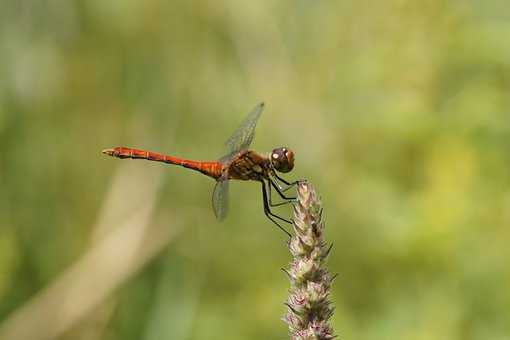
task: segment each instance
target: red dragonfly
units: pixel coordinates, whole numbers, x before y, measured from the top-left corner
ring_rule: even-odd
[[[201,161],[189,160],[154,152],[124,147],[118,147],[102,150],[104,154],[114,157],[121,158],[142,159],[178,165],[200,172],[216,180],[212,196],[212,203],[215,215],[219,220],[223,220],[228,213],[229,180],[249,180],[261,182],[262,189],[264,212],[267,217],[289,236],[291,235],[278,221],[292,224],[292,221],[274,214],[270,208],[294,202],[296,197],[287,197],[284,193],[298,183],[297,181],[291,183],[280,177],[277,172],[288,173],[294,168],[294,152],[286,147],[275,148],[267,157],[249,149],[254,136],[256,125],[264,107],[264,103],[260,103],[250,112],[240,126],[225,143],[227,150],[226,155],[215,161]],[[272,187],[284,201],[277,203],[273,203],[271,196]]]

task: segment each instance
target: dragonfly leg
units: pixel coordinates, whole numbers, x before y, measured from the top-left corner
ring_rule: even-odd
[[[286,219],[273,213],[272,212],[270,208],[271,204],[270,195],[270,186],[266,187],[266,183],[262,179],[263,189],[263,195],[265,206],[265,207],[270,215],[284,222],[291,224],[294,222],[290,221],[292,220]],[[274,205],[279,207],[279,204]],[[269,188],[269,192],[268,194],[268,190]]]
[[[264,211],[265,215],[280,229],[291,238],[291,234],[279,223],[273,218],[276,218],[287,223],[292,224],[292,221],[283,218],[271,212],[269,204],[270,202],[267,191],[265,182],[263,180],[261,181],[262,187],[264,209]]]
[[[276,207],[292,203],[296,201],[296,197],[286,197],[280,192],[278,188],[276,188],[276,189],[279,194],[284,200],[283,202],[273,203],[272,198],[272,185],[274,188],[275,184],[271,182],[273,181],[269,178],[269,182],[267,185],[268,200],[270,206],[272,207]]]
[[[289,182],[283,178],[279,176],[278,175],[275,170],[275,172],[273,172],[274,177],[286,185],[288,187],[284,188],[282,187],[276,183],[279,187],[279,189],[283,192],[285,192],[301,182],[302,182],[302,180],[298,180],[293,182]]]
[[[296,201],[296,197],[289,197],[285,196],[284,191],[278,184],[278,183],[271,178],[269,180],[270,185],[269,190],[270,193],[271,191],[271,186],[275,188],[275,189],[282,199],[286,200],[287,201],[283,203],[284,204],[294,202]],[[289,187],[287,189],[291,187],[289,185]],[[279,205],[283,205],[281,204],[279,204]]]

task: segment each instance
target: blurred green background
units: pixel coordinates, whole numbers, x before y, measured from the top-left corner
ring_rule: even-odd
[[[265,152],[283,144],[296,150],[296,168],[286,178],[307,178],[315,184],[324,201],[328,240],[335,244],[328,266],[339,276],[334,285],[333,298],[336,311],[332,324],[342,339],[510,339],[510,174],[510,5],[504,0],[480,1],[251,1],[31,0],[2,0],[0,16],[0,338],[5,339],[287,339],[287,328],[281,320],[289,282],[280,270],[290,259],[284,236],[264,217],[258,183],[231,184],[231,212],[225,223],[216,222],[209,204],[214,181],[184,169],[146,162],[111,159],[99,153],[103,148],[126,145],[197,159],[215,159],[223,153],[223,142],[258,101],[267,103],[252,147]]]

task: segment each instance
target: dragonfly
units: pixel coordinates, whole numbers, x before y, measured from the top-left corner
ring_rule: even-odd
[[[234,133],[226,140],[225,145],[227,150],[224,156],[214,161],[202,161],[190,160],[155,152],[126,147],[118,147],[102,150],[103,154],[122,159],[141,159],[181,166],[201,173],[217,181],[212,194],[212,205],[216,218],[221,221],[227,216],[229,204],[229,180],[256,181],[261,183],[264,213],[273,223],[290,237],[290,233],[283,227],[283,223],[292,224],[292,221],[273,213],[272,208],[295,202],[296,198],[287,196],[286,192],[300,182],[298,181],[290,182],[281,177],[278,173],[288,173],[294,168],[294,153],[289,147],[277,147],[265,156],[249,148],[254,138],[256,126],[265,105],[261,103],[252,109]],[[273,188],[281,198],[280,202],[273,202],[272,193]]]

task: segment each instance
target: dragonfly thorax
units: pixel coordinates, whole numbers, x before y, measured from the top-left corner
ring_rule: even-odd
[[[270,159],[272,166],[276,171],[284,173],[290,172],[294,166],[294,155],[293,151],[285,147],[279,147],[281,148],[276,148],[271,152]]]

